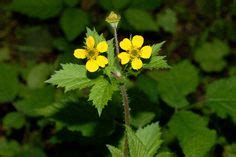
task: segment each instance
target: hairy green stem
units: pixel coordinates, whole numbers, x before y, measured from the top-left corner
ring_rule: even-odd
[[[127,90],[124,84],[120,86],[121,93],[123,102],[124,110],[124,116],[125,124],[126,126],[130,126],[130,119],[129,102],[128,97]],[[125,138],[124,149],[124,157],[128,157],[129,156],[128,153],[129,155],[128,148],[128,141],[127,134],[125,134]]]
[[[127,91],[126,87],[123,83],[120,87],[120,89],[122,97],[123,104],[124,110],[124,118],[125,124],[126,126],[130,126],[130,112],[129,103]],[[125,136],[124,150],[123,154],[124,152],[124,157],[129,157],[128,142],[128,138],[126,133]],[[112,27],[114,28],[114,36],[115,40],[116,52],[117,56],[119,53],[119,48],[117,35],[117,31],[116,27]]]
[[[119,49],[118,38],[117,36],[118,36],[117,32],[117,28],[115,27],[113,27],[114,31],[115,44],[116,48],[116,55],[120,54],[119,53]]]

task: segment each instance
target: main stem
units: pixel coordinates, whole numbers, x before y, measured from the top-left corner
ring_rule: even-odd
[[[123,104],[124,110],[124,115],[125,125],[129,127],[130,125],[130,118],[129,103],[127,91],[125,84],[122,84],[120,87],[120,89],[122,97]],[[129,157],[128,142],[128,138],[126,133],[125,136],[124,150],[123,154],[124,152],[124,157]],[[115,40],[116,52],[117,56],[119,53],[119,48],[117,35],[117,31],[116,27],[112,27],[114,28],[114,36]]]

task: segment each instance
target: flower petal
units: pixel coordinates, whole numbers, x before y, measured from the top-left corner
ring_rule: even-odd
[[[92,36],[88,36],[90,37],[87,37],[86,41],[86,45],[88,49],[90,49],[94,48],[95,42],[94,38]]]
[[[139,48],[143,45],[144,39],[143,37],[139,35],[135,35],[132,39],[132,44],[134,48]]]
[[[90,72],[94,72],[98,70],[99,66],[95,60],[93,59],[91,59],[87,61],[86,65],[86,69]]]
[[[152,47],[150,46],[144,46],[141,50],[141,57],[145,59],[151,58],[150,57],[152,53]]]
[[[104,56],[99,55],[96,59],[96,61],[99,66],[104,68],[107,63],[108,65],[108,59]]]
[[[98,44],[96,48],[99,52],[106,52],[108,49],[108,45],[106,41],[103,41],[99,43]]]
[[[127,64],[130,60],[130,55],[128,53],[124,52],[123,52],[119,54],[118,53],[118,58],[121,59],[121,64]]]
[[[87,52],[87,50],[83,49],[76,49],[74,52],[74,56],[77,58],[82,59],[86,58]]]
[[[127,38],[123,39],[120,43],[120,46],[122,49],[127,51],[130,50],[132,45],[130,40]]]
[[[141,67],[142,69],[143,64],[141,60],[138,58],[134,58],[131,63],[132,68],[136,70],[140,69]]]

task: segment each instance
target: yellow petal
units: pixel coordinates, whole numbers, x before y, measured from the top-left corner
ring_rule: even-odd
[[[122,49],[127,51],[130,50],[132,45],[130,40],[127,38],[123,39],[120,43],[120,46]]]
[[[127,64],[130,60],[130,55],[128,53],[124,52],[123,52],[119,54],[118,53],[118,58],[121,59],[121,64]]]
[[[99,66],[95,60],[93,59],[91,59],[87,61],[86,65],[86,69],[90,72],[94,72],[98,70]]]
[[[144,39],[143,37],[139,35],[135,35],[132,39],[132,44],[134,48],[139,48],[143,45]]]
[[[136,70],[140,69],[140,67],[141,69],[143,64],[142,61],[138,58],[134,58],[131,63],[132,68]]]
[[[106,41],[103,41],[99,43],[98,44],[96,48],[99,52],[106,52],[108,49],[108,45]]]
[[[99,66],[104,68],[107,63],[108,65],[108,59],[105,57],[100,55],[100,57],[99,55],[96,59],[97,63]]]
[[[152,53],[152,47],[150,46],[144,46],[141,50],[141,57],[145,59],[151,58],[150,57]]]
[[[94,48],[95,42],[94,38],[91,36],[89,36],[86,40],[86,45],[88,49],[90,49]]]
[[[76,49],[74,52],[74,56],[77,58],[82,59],[86,58],[87,52],[87,50],[83,49]]]

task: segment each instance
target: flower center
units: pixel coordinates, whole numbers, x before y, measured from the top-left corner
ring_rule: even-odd
[[[89,59],[93,58],[93,59],[97,57],[98,55],[98,51],[95,49],[90,49],[89,51],[88,49],[87,58],[89,58]]]
[[[133,50],[129,50],[131,51],[129,52],[132,58],[140,57],[139,56],[139,50],[135,49],[131,49]]]

